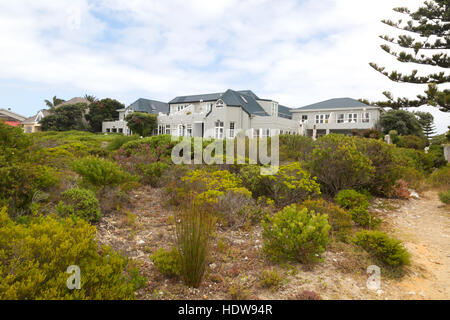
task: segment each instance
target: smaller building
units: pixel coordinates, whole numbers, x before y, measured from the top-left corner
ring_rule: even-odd
[[[159,101],[141,98],[136,101],[126,108],[121,109],[117,110],[119,113],[119,119],[112,121],[104,121],[102,124],[102,132],[109,133],[122,133],[126,135],[132,134],[131,130],[127,126],[125,118],[128,114],[135,112],[140,112],[158,115],[163,114],[167,114],[169,111],[169,104]]]
[[[11,108],[6,109],[0,108],[0,121],[5,121],[8,125],[15,126],[21,126],[21,122],[26,119],[25,117],[16,113],[11,111]]]
[[[315,138],[329,133],[350,134],[355,131],[362,132],[369,129],[373,129],[377,127],[383,109],[381,107],[368,105],[357,100],[349,98],[337,98],[320,102],[291,110],[292,114],[292,118],[300,123],[300,134]]]
[[[49,115],[49,111],[45,109],[41,109],[37,114],[22,121],[21,125],[25,133],[32,133],[41,131],[41,124],[39,123],[42,119],[48,115]]]

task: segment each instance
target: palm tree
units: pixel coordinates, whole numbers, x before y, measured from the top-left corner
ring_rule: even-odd
[[[52,101],[46,100],[48,99],[44,100],[46,105],[51,109],[64,102],[65,102],[65,100],[57,98],[55,95],[52,99]]]
[[[93,95],[91,95],[85,94],[84,98],[90,102],[92,103],[98,101],[98,99]]]

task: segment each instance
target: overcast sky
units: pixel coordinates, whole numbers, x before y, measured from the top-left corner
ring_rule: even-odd
[[[46,106],[43,101],[56,95],[64,99],[91,94],[99,98],[112,97],[128,105],[140,97],[164,101],[168,101],[178,95],[221,92],[229,88],[237,90],[250,89],[263,98],[269,98],[291,107],[298,107],[328,99],[340,97],[364,98],[374,101],[383,99],[382,91],[392,91],[394,95],[412,97],[423,92],[423,85],[395,84],[371,68],[368,63],[372,61],[385,66],[390,70],[408,71],[418,66],[399,63],[378,47],[382,42],[378,35],[383,34],[396,35],[396,31],[380,23],[381,19],[399,17],[391,9],[395,6],[415,6],[422,1],[412,0],[379,0],[375,1],[347,0],[298,1],[234,0],[173,0],[100,0],[96,1],[80,0],[0,0],[0,108],[9,108],[28,117]],[[450,116],[430,107],[425,109],[433,112],[439,132],[443,132],[450,123]],[[419,71],[425,73],[430,70],[419,66]]]

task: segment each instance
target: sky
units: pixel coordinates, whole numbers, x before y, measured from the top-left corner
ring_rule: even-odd
[[[260,97],[275,100],[284,105],[295,108],[328,99],[341,97],[364,98],[374,102],[384,99],[382,91],[390,91],[396,96],[413,98],[424,91],[424,85],[394,83],[370,67],[368,62],[376,62],[390,70],[409,71],[419,68],[419,74],[426,74],[430,68],[398,62],[379,47],[383,42],[378,36],[384,34],[395,36],[398,32],[380,22],[381,18],[398,20],[398,14],[392,11],[392,7],[403,6],[414,8],[423,1],[417,0],[382,0],[372,1],[350,0],[239,0],[159,0],[69,0],[0,0],[0,108],[9,108],[28,117],[45,107],[44,100],[55,96],[65,99],[88,94],[101,98],[112,97],[127,105],[140,98],[168,101],[180,95],[222,92],[228,89],[241,90],[250,89]],[[440,112],[434,107],[424,107],[420,110],[432,112],[439,133],[445,132],[450,122],[450,114]]]

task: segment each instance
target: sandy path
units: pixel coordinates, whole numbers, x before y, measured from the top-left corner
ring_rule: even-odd
[[[400,208],[389,214],[389,224],[394,235],[403,241],[405,246],[411,253],[412,264],[407,275],[398,282],[391,282],[387,291],[393,293],[397,299],[450,299],[450,211],[448,206],[444,207],[440,201],[436,191],[428,191],[423,193],[420,199],[413,199],[404,202]]]

